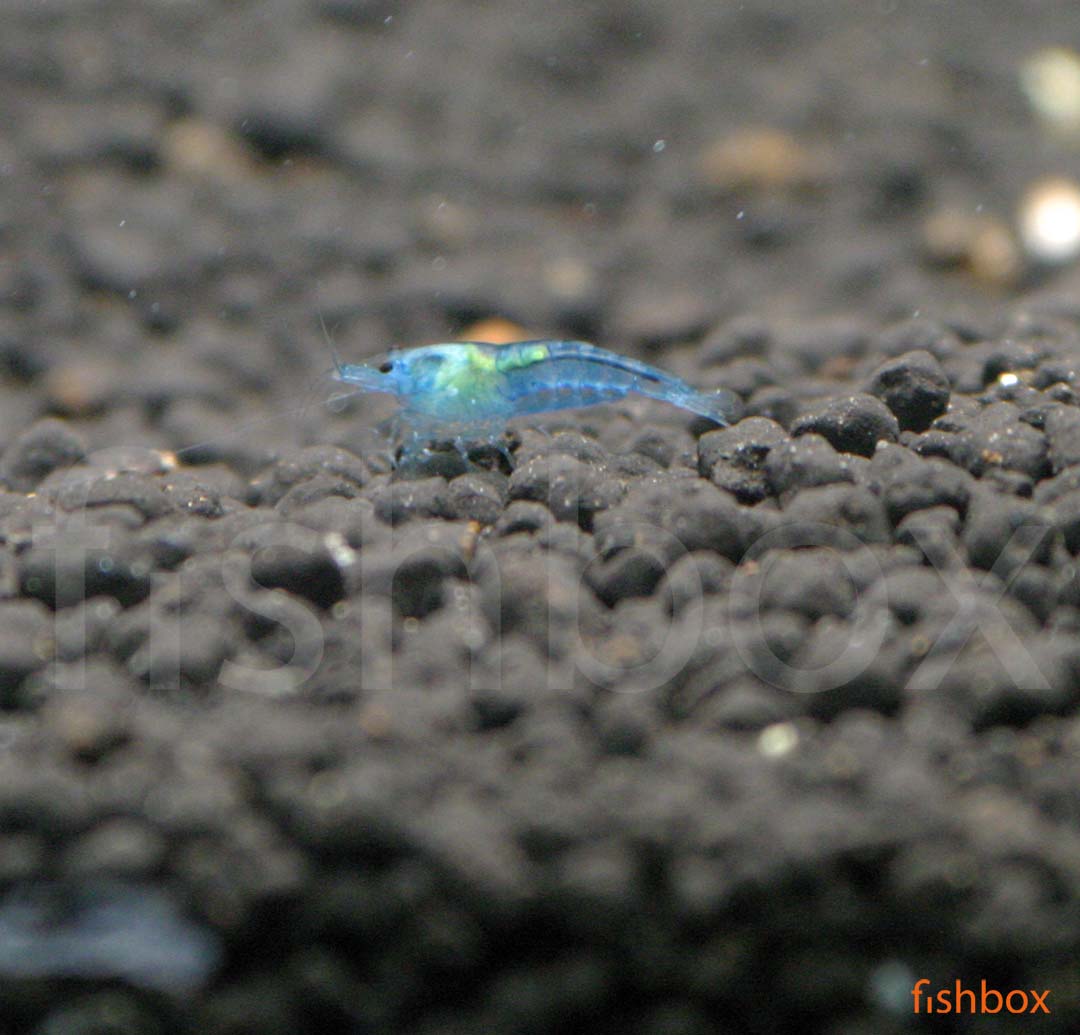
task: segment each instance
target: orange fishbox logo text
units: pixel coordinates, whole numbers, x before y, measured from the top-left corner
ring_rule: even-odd
[[[960,980],[955,981],[955,988],[944,988],[934,993],[928,991],[929,978],[916,981],[911,993],[914,1001],[914,1013],[939,1014],[959,1013],[994,1014],[1004,1011],[1011,1014],[1051,1013],[1047,1001],[1049,990],[1044,991],[1013,989],[1004,993],[988,986],[986,981],[982,979],[978,992],[970,988],[965,988]]]

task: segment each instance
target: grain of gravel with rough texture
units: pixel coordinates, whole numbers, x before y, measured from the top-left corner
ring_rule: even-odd
[[[1068,142],[1043,133],[1019,91],[1018,64],[1034,50],[1080,37],[1080,12],[1056,2],[1025,18],[1006,1],[952,6],[674,2],[534,5],[338,0],[188,4],[105,0],[98,4],[11,4],[0,49],[0,1033],[266,1035],[393,1033],[736,1033],[1071,1032],[1080,1027],[1080,275],[1028,265],[1006,282],[928,254],[923,226],[944,207],[1007,221],[1027,183],[1076,164]],[[741,397],[747,417],[729,429],[641,400],[512,428],[510,465],[492,448],[395,465],[376,399],[325,407],[326,328],[347,357],[456,337],[489,316],[537,335],[583,336]],[[1049,989],[1050,1017],[913,1017],[911,985]]]

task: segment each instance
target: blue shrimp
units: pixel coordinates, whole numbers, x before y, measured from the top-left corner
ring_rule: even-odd
[[[501,345],[476,342],[446,343],[390,352],[381,366],[338,363],[335,378],[360,390],[393,394],[400,406],[398,420],[408,430],[407,454],[431,439],[452,440],[462,456],[466,438],[495,441],[509,419],[617,401],[633,393],[678,406],[724,426],[738,419],[741,407],[736,395],[726,390],[702,391],[655,367],[581,341],[537,340]]]

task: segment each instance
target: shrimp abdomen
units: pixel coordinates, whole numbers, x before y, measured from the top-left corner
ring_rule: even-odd
[[[633,392],[678,406],[722,424],[730,423],[737,415],[739,407],[737,398],[729,392],[701,392],[680,379],[642,362],[584,342],[572,341],[521,342],[501,348],[497,362],[504,376],[504,390],[513,404],[514,415],[525,415],[616,401]]]

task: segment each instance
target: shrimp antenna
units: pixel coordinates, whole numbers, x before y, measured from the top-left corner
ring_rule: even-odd
[[[329,332],[321,309],[321,305],[316,300],[316,307],[318,318],[333,360],[336,373],[340,376],[342,372],[343,365],[341,357],[333,340]]]

